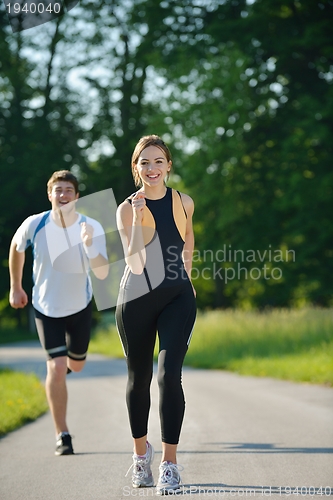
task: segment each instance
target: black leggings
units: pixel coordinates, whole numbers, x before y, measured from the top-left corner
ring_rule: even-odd
[[[157,331],[159,338],[158,381],[160,396],[159,410],[160,414],[162,441],[171,444],[178,444],[185,408],[185,403],[181,379],[182,365],[189,344],[196,315],[196,303],[191,283],[187,281],[179,286],[157,288],[134,300],[126,302],[126,289],[120,289],[120,300],[121,304],[117,306],[116,313],[117,325],[127,360],[128,372],[128,380],[126,397],[132,436],[138,438],[145,436],[148,431],[148,420],[150,405],[150,387],[153,371],[153,354]]]

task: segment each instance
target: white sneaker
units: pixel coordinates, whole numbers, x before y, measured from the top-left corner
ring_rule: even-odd
[[[177,491],[181,491],[181,478],[179,472],[183,470],[183,467],[180,465],[165,461],[159,466],[159,477],[158,482],[156,488],[156,495],[162,495],[173,494]]]
[[[133,463],[127,472],[126,476],[133,467],[132,476],[132,484],[133,488],[148,487],[153,486],[154,484],[151,468],[154,456],[154,450],[151,444],[147,442],[147,450],[145,456],[139,456],[134,453],[133,456]]]

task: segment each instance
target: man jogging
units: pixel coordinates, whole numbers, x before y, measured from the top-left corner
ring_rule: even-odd
[[[55,171],[47,183],[48,198],[51,203],[51,210],[28,217],[17,230],[11,242],[9,257],[10,285],[10,303],[13,308],[24,308],[28,302],[28,297],[22,286],[22,277],[25,258],[25,251],[31,244],[33,251],[33,277],[32,304],[34,308],[36,325],[41,344],[46,352],[47,360],[46,393],[56,432],[56,456],[74,454],[71,437],[66,421],[67,398],[66,375],[71,371],[80,372],[84,367],[90,338],[91,326],[91,314],[92,286],[89,274],[90,269],[98,279],[105,279],[108,273],[108,264],[104,230],[99,222],[76,212],[75,205],[79,196],[77,179],[69,170]]]

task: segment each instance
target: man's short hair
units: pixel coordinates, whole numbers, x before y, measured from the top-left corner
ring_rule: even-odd
[[[74,187],[76,195],[79,191],[79,187],[77,178],[70,171],[66,170],[61,170],[59,171],[55,171],[50,178],[47,183],[47,193],[51,192],[54,184],[60,181],[64,181],[72,183]]]

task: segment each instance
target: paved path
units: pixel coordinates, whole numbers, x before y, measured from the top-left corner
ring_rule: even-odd
[[[234,374],[216,371],[184,369],[183,379],[187,402],[187,408],[179,450],[179,463],[185,467],[182,476],[185,486],[182,498],[204,499],[209,498],[269,497],[278,498],[289,496],[293,499],[311,494],[317,498],[333,495],[333,388],[296,384],[264,378],[241,377]],[[123,360],[112,360],[96,355],[90,355],[84,371],[80,374],[71,374],[68,378],[69,400],[68,418],[71,431],[75,437],[74,442],[75,456],[55,457],[53,429],[50,414],[46,415],[3,438],[0,442],[0,500],[104,500],[154,496],[154,489],[131,490],[129,477],[124,476],[131,463],[131,451],[132,447],[124,398],[126,379],[126,368]],[[0,364],[38,373],[41,378],[45,377],[44,356],[42,351],[35,343],[20,347],[0,346]],[[157,452],[153,468],[156,479],[160,456],[159,429],[157,402],[157,387],[154,379],[152,390],[152,405],[149,436]],[[292,487],[290,496],[287,487]]]

